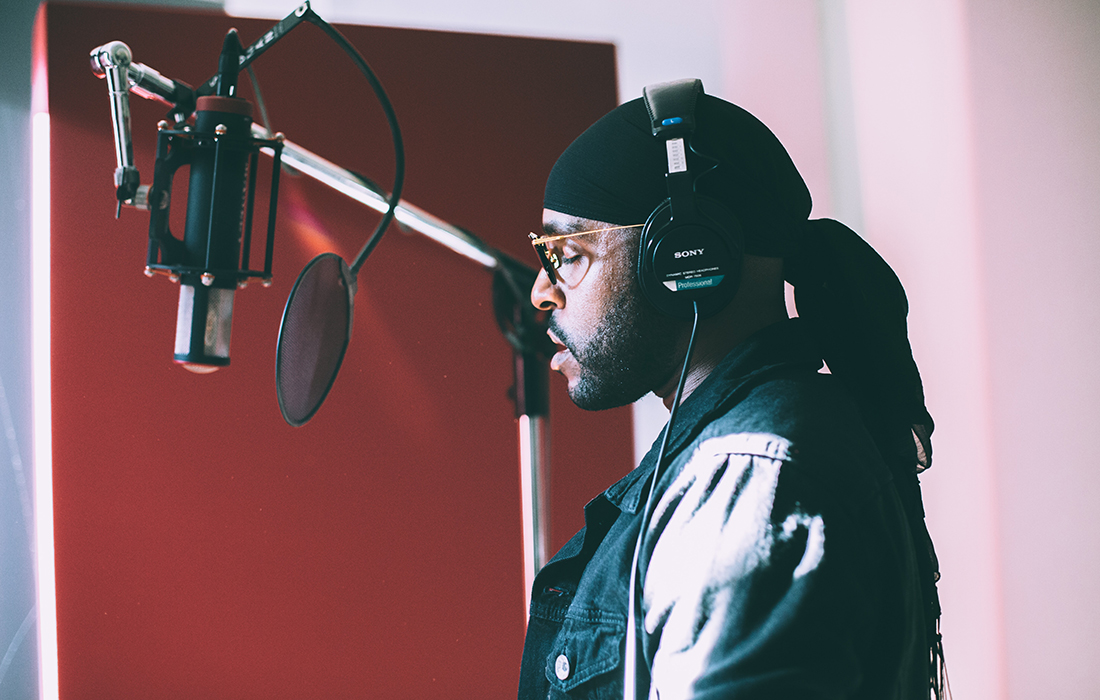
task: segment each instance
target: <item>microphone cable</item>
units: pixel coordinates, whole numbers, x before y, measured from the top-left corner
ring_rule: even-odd
[[[643,509],[640,529],[634,549],[629,586],[626,649],[624,664],[624,700],[636,700],[639,662],[648,669],[648,664],[644,658],[644,651],[640,642],[641,635],[637,613],[640,606],[638,572],[640,555],[656,490],[656,484],[660,480],[669,440],[681,400],[697,334],[700,316],[697,302],[693,302],[693,324],[683,366],[670,411],[670,417],[665,429],[654,470]],[[645,696],[648,697],[648,686],[645,690]],[[640,624],[644,624],[644,616]]]
[[[375,229],[350,266],[351,274],[356,275],[369,255],[380,241],[388,226],[394,218],[403,187],[405,171],[405,158],[403,140],[394,109],[380,81],[358,51],[338,30],[309,8],[303,18],[319,28],[344,50],[370,84],[381,106],[390,129],[395,155],[395,166],[394,183],[388,202],[388,207]]]

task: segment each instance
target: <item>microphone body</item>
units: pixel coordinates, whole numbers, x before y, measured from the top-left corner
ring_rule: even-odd
[[[195,145],[191,150],[186,223],[183,241],[180,280],[181,285],[177,319],[174,361],[194,371],[209,372],[228,364],[234,295],[238,281],[251,148],[251,104],[237,97],[205,96],[198,99],[194,132]]]
[[[236,29],[227,31],[219,58],[217,75],[197,90],[134,61],[128,45],[115,41],[92,49],[89,59],[95,76],[108,79],[116,150],[116,217],[122,204],[150,211],[149,240],[145,273],[150,277],[160,273],[181,284],[173,360],[194,372],[207,373],[229,364],[229,351],[235,290],[255,278],[270,287],[279,177],[284,137],[280,132],[266,138],[252,135],[252,105],[236,95],[239,70],[295,25],[308,9],[308,2],[278,26],[274,39],[269,35],[249,49],[246,57]],[[130,137],[129,91],[173,106],[159,127],[152,185],[140,185]],[[263,270],[249,269],[251,234],[258,154],[262,148],[274,155]],[[177,170],[185,165],[190,168],[184,237],[173,236],[170,225],[173,183]]]

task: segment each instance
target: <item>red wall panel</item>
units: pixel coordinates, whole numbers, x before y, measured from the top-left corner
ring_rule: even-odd
[[[472,698],[514,696],[523,633],[518,451],[511,399],[511,352],[492,319],[489,274],[421,236],[392,229],[360,272],[352,342],[333,392],[312,422],[297,430],[283,424],[274,396],[274,350],[281,309],[299,270],[318,252],[332,249],[351,260],[378,216],[305,178],[285,176],[275,254],[276,285],[237,292],[230,367],[208,376],[192,375],[171,363],[178,286],[142,275],[148,215],[128,209],[115,222],[111,175],[114,165],[106,87],[88,72],[87,52],[110,39],[126,41],[139,61],[195,86],[215,72],[221,37],[234,25],[249,44],[273,23],[205,14],[51,4],[46,11],[52,147],[54,470],[60,683],[62,698]],[[407,199],[534,264],[524,233],[538,226],[543,181],[555,157],[582,129],[615,104],[614,52],[610,45],[367,27],[342,27],[384,82],[402,122],[408,156]],[[305,147],[389,186],[393,152],[381,112],[351,64],[316,28],[303,25],[254,64],[274,127]],[[580,413],[554,380],[552,502],[555,548],[583,523],[582,504],[632,467],[629,412]],[[132,99],[136,163],[149,183],[161,105]]]

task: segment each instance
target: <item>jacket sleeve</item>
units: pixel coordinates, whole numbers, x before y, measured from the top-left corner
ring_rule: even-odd
[[[790,444],[774,435],[738,434],[706,440],[665,488],[652,514],[643,549],[644,650],[652,665],[650,699],[848,698],[860,683],[859,649],[873,620],[875,593],[850,562],[859,545],[848,536],[853,530],[791,463]]]

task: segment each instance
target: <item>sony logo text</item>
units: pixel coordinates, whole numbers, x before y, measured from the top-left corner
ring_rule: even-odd
[[[674,254],[674,258],[682,258],[700,255],[703,253],[704,249],[694,249],[692,250],[688,250],[676,252]]]

